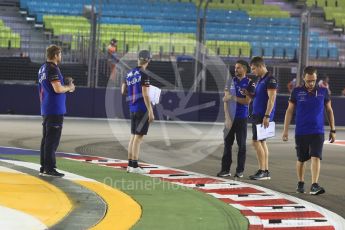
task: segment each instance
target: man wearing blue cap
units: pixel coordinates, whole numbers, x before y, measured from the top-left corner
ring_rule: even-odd
[[[144,135],[146,135],[148,131],[149,125],[154,119],[154,115],[152,106],[150,101],[149,94],[150,79],[146,71],[146,69],[152,57],[151,56],[150,52],[146,50],[139,51],[138,60],[138,66],[129,71],[122,86],[123,93],[126,86],[127,90],[127,100],[129,104],[130,113],[131,121],[131,136],[128,147],[128,164],[127,171],[129,172],[143,174],[148,172],[138,166],[138,162],[140,147]]]

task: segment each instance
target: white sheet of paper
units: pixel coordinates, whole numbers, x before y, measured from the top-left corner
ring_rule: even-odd
[[[269,122],[269,127],[267,128],[263,128],[265,127],[261,125],[263,124],[258,124],[256,125],[257,133],[257,140],[261,140],[273,137],[275,136],[275,122]]]
[[[149,95],[151,103],[154,105],[159,103],[159,102],[161,91],[162,90],[157,87],[150,85],[149,91]]]

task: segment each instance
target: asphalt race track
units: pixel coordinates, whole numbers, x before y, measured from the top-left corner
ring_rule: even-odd
[[[326,189],[326,193],[318,196],[312,196],[308,194],[296,194],[295,190],[297,182],[295,168],[296,156],[294,144],[294,131],[292,126],[290,132],[289,142],[281,142],[282,128],[278,125],[276,137],[269,140],[271,181],[251,181],[247,177],[257,171],[257,162],[255,152],[251,144],[251,128],[248,128],[247,155],[244,182],[255,184],[305,200],[321,206],[340,215],[345,219],[345,185],[343,176],[345,175],[345,145],[325,144],[321,166],[320,185]],[[223,145],[222,140],[222,124],[200,123],[169,123],[155,122],[150,128],[148,136],[144,137],[143,150],[141,154],[142,161],[207,174],[213,176],[219,171]],[[66,118],[64,125],[59,151],[93,155],[122,159],[127,159],[126,147],[129,139],[129,126],[128,121],[120,120],[113,120],[109,121],[100,119]],[[39,149],[41,134],[41,117],[9,116],[0,116],[0,145],[12,147],[35,149]],[[307,193],[311,183],[310,168],[308,163],[305,178]],[[337,140],[345,140],[345,130],[337,126]],[[231,173],[235,174],[237,145],[234,145],[233,162]]]

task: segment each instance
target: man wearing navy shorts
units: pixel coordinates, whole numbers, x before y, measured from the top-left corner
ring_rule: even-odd
[[[147,134],[149,127],[149,123],[153,122],[154,118],[153,108],[150,101],[149,94],[150,79],[146,71],[145,71],[151,59],[151,55],[149,51],[145,50],[139,51],[138,60],[138,66],[133,69],[129,71],[123,84],[122,89],[123,93],[127,90],[127,98],[129,105],[131,121],[131,136],[128,147],[128,164],[127,171],[129,172],[143,174],[148,172],[138,166],[138,161],[140,149],[140,146],[144,136]],[[127,89],[125,90],[125,85]]]
[[[225,87],[224,106],[225,119],[224,138],[224,148],[221,166],[221,171],[216,175],[219,177],[224,177],[231,176],[230,169],[232,162],[232,146],[236,136],[236,140],[238,145],[237,166],[235,176],[236,177],[242,178],[245,164],[246,156],[247,121],[248,113],[248,106],[251,100],[251,97],[244,94],[244,91],[254,94],[255,88],[254,84],[246,75],[250,68],[248,63],[243,60],[238,60],[235,65],[235,77],[232,79],[228,79]]]
[[[256,151],[259,169],[256,174],[250,176],[249,178],[253,180],[268,180],[272,178],[268,169],[269,161],[269,151],[267,145],[266,140],[257,140],[257,132],[256,125],[261,123],[264,128],[266,128],[269,126],[269,122],[273,120],[275,111],[275,107],[277,90],[278,86],[277,81],[273,76],[271,76],[267,69],[263,58],[259,57],[255,57],[251,60],[250,65],[252,73],[258,77],[258,81],[256,85],[255,94],[253,101],[253,109],[251,117],[252,121],[253,145]]]
[[[288,141],[288,131],[289,125],[292,119],[294,110],[296,109],[296,119],[295,139],[297,155],[298,161],[297,159],[296,167],[298,179],[297,192],[300,193],[305,193],[304,184],[305,162],[311,159],[311,167],[312,183],[310,191],[310,194],[315,195],[325,193],[325,189],[318,184],[318,182],[320,171],[320,162],[322,158],[322,154],[324,139],[324,112],[325,108],[329,120],[330,128],[329,140],[332,144],[335,140],[336,134],[334,116],[328,89],[317,86],[316,82],[317,78],[317,71],[313,66],[309,66],[304,69],[303,78],[304,82],[304,86],[296,87],[292,92],[289,100],[289,104],[285,116],[283,136],[284,141]]]
[[[41,141],[40,154],[40,163],[41,161],[40,175],[44,176],[61,177],[65,175],[56,171],[56,160],[55,153],[58,147],[60,140],[62,130],[64,114],[66,113],[66,93],[75,91],[75,87],[71,79],[66,86],[64,82],[64,78],[59,69],[58,64],[61,63],[61,48],[55,45],[51,45],[46,50],[47,61],[43,64],[39,70],[38,77],[38,86],[41,109],[41,114],[43,117],[43,136]]]

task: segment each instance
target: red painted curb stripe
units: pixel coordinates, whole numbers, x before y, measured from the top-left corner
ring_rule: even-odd
[[[188,178],[178,179],[162,178],[163,180],[171,182],[179,182],[185,184],[203,184],[214,183],[221,182],[221,181],[216,179],[210,178]]]
[[[245,216],[256,216],[256,213],[251,210],[240,210],[241,214]]]
[[[278,205],[295,204],[295,202],[290,201],[286,199],[278,199],[260,200],[255,200],[241,201],[237,201],[227,198],[220,198],[221,201],[231,204],[240,204],[244,206],[265,206]]]
[[[148,174],[185,174],[185,173],[180,171],[174,170],[150,170],[150,173]]]
[[[254,188],[248,187],[242,187],[238,188],[231,188],[213,189],[198,189],[201,191],[208,193],[215,193],[223,195],[239,194],[243,194],[260,193],[265,193],[262,191],[258,190]]]
[[[248,229],[249,230],[263,230],[263,228],[264,230],[263,225],[250,225]]]
[[[265,213],[261,212],[262,213],[255,212],[254,215],[257,216],[262,219],[287,219],[306,218],[324,218],[324,216],[319,213],[315,211],[304,211],[302,212],[269,212]]]
[[[333,143],[338,144],[340,144],[345,145],[345,141],[336,141]]]
[[[85,156],[70,156],[66,157],[68,156],[64,157],[67,158],[78,160],[92,161],[93,160],[104,160],[104,158],[97,157]]]
[[[281,227],[267,228],[263,228],[261,229],[268,230],[334,230],[336,229],[332,226],[314,226],[306,227],[300,226],[302,227]],[[250,230],[252,230],[251,228]]]
[[[112,167],[119,167],[126,168],[128,165],[128,163],[99,163],[99,164]],[[149,165],[143,164],[139,164],[140,168],[142,166],[147,166]]]

